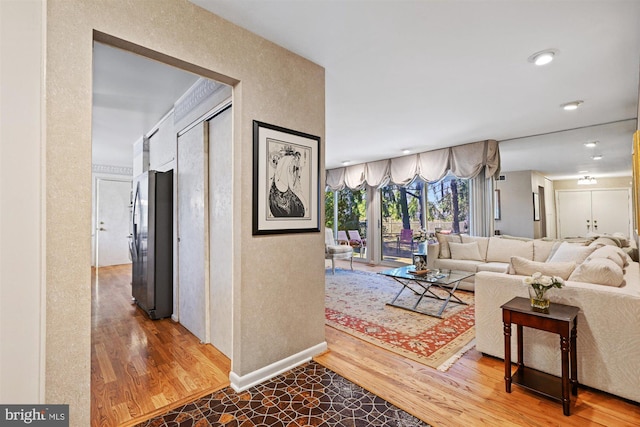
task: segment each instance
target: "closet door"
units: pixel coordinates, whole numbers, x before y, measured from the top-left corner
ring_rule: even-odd
[[[591,191],[559,191],[557,200],[558,220],[558,233],[560,238],[584,236],[591,230]]]
[[[630,232],[630,198],[629,191],[624,188],[619,190],[604,190],[600,191],[596,190],[592,191],[591,212],[592,210],[592,231],[596,233],[603,233],[612,234],[618,232],[629,236]]]
[[[178,160],[177,164],[178,180],[178,232],[179,312],[179,322],[204,343],[210,342],[209,317],[209,260],[208,155],[208,127],[204,121],[178,137]]]

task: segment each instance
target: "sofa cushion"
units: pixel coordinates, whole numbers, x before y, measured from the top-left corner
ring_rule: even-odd
[[[487,263],[481,264],[477,266],[477,272],[484,271],[488,271],[500,273],[509,273],[510,263],[494,262],[489,262]]]
[[[490,237],[488,247],[486,261],[489,262],[499,262],[510,263],[511,259],[511,256],[520,256],[524,258],[532,260],[533,258],[533,240],[525,241],[513,239],[504,239],[497,237]]]
[[[533,241],[534,246],[533,253],[534,251],[533,261],[544,262],[548,259],[553,249],[562,243],[558,241],[552,241],[537,239]]]
[[[605,258],[610,259],[620,266],[623,269],[629,265],[628,256],[624,251],[624,250],[616,246],[606,245],[607,246],[602,246],[595,250],[586,260],[597,258]]]
[[[473,236],[462,234],[461,237],[462,243],[468,243],[477,242],[479,249],[481,258],[484,262],[486,259],[487,250],[489,242],[489,237]]]
[[[541,262],[529,260],[518,256],[513,256],[511,259],[511,266],[513,273],[511,274],[524,275],[531,275],[537,272],[547,276],[556,276],[560,277],[564,280],[568,279],[576,267],[575,262]]]
[[[477,266],[483,264],[483,261],[467,260],[441,259],[438,259],[435,263],[435,268],[445,269],[466,271],[475,273],[477,270]]]
[[[595,251],[596,247],[588,246],[584,246],[579,244],[575,244],[564,242],[560,244],[555,252],[551,254],[547,262],[568,262],[573,261],[578,265],[582,263],[589,255]]]
[[[573,281],[590,283],[609,286],[618,287],[624,283],[624,277],[623,270],[620,266],[610,259],[606,258],[594,258],[580,264],[570,276],[569,280]]]
[[[451,259],[458,260],[469,260],[484,261],[484,258],[481,256],[478,243],[477,242],[465,243],[461,243],[449,242],[449,246],[451,254]]]
[[[439,243],[440,251],[439,257],[444,259],[451,258],[451,255],[449,247],[449,242],[461,243],[462,242],[459,234],[450,234],[436,233],[436,237]]]

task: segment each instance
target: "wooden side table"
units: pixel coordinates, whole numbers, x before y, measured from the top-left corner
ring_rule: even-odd
[[[550,304],[549,313],[536,312],[532,310],[529,299],[517,297],[501,306],[502,310],[504,327],[505,357],[505,382],[506,392],[510,394],[512,382],[550,398],[562,402],[564,416],[570,416],[570,399],[569,388],[571,384],[571,394],[577,396],[578,381],[577,376],[577,357],[576,344],[578,307],[554,303]],[[530,368],[525,367],[523,356],[523,326],[560,334],[562,372],[561,378]],[[511,367],[511,323],[517,324],[517,368],[512,376]]]

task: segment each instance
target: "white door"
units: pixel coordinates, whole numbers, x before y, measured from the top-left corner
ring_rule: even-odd
[[[630,236],[630,194],[628,190],[624,189],[619,190],[592,191],[592,228],[593,232],[611,234],[618,232]]]
[[[558,232],[560,238],[573,237],[585,237],[587,233],[610,234],[618,232],[630,236],[630,202],[629,189],[615,189],[611,190],[558,191]]]
[[[558,217],[558,233],[560,238],[585,236],[590,231],[591,217],[591,195],[589,191],[559,191],[557,203]]]
[[[208,204],[208,123],[202,122],[178,137],[177,185],[178,209],[178,289],[179,322],[203,342],[210,343],[209,312],[209,249]]]
[[[131,262],[129,254],[129,237],[131,181],[123,181],[97,178],[96,213],[96,265],[100,267],[113,265],[126,264]]]

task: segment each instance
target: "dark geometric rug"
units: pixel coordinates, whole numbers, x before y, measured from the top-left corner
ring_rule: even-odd
[[[300,427],[304,426],[325,427],[355,427],[390,426],[405,427],[430,426],[418,419],[315,362],[309,362],[239,394],[229,387],[138,425],[146,427],[173,427],[214,426],[237,427]]]

